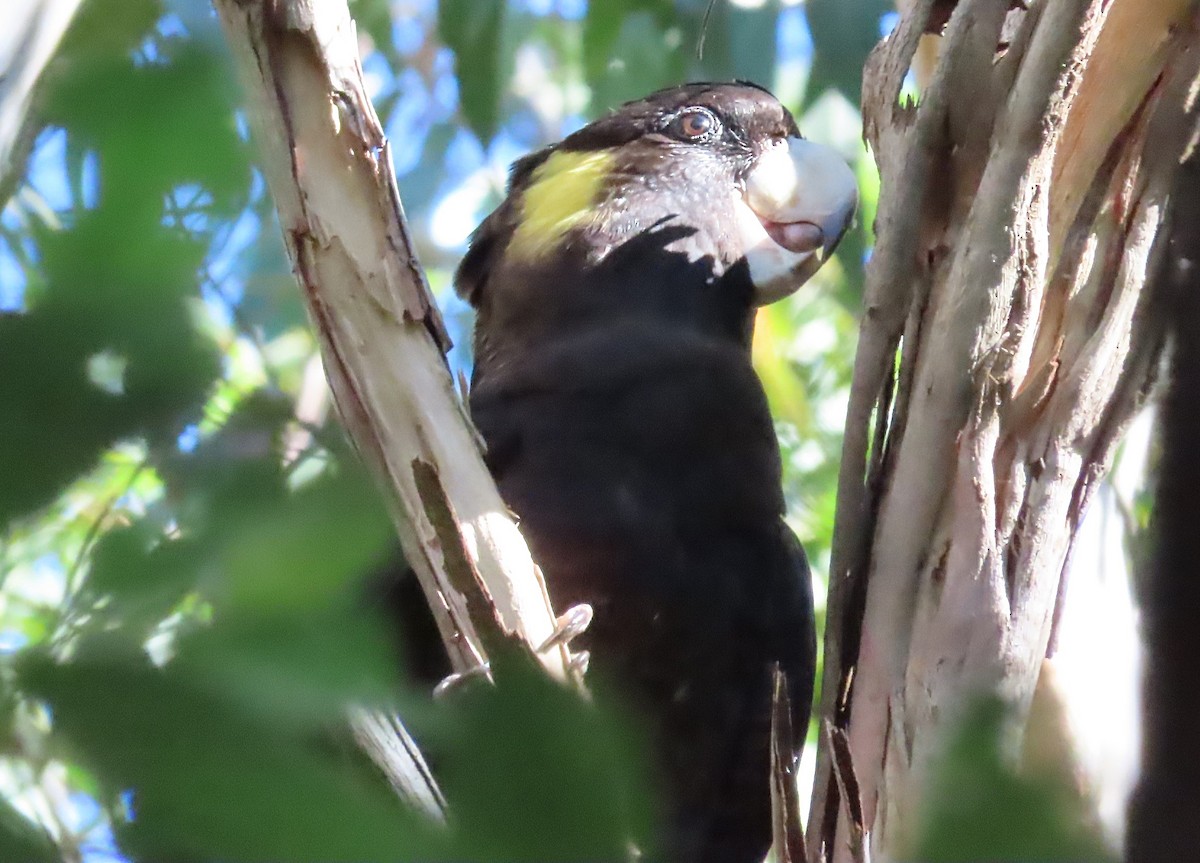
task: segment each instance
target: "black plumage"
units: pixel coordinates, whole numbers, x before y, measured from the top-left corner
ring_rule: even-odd
[[[802,549],[784,521],[780,455],[764,392],[750,362],[750,343],[759,292],[738,226],[737,202],[762,151],[798,135],[793,119],[768,92],[746,84],[690,85],[654,94],[517,163],[506,200],[478,229],[457,276],[458,289],[478,310],[470,410],[487,446],[487,461],[547,580],[556,609],[587,602],[595,611],[593,623],[572,647],[592,651],[590,679],[601,697],[619,697],[649,724],[668,817],[662,851],[670,861],[760,861],[770,845],[768,746],[771,666],[780,663],[789,680],[796,729],[807,728],[816,657],[810,575]],[[832,248],[850,216],[845,206],[821,225],[824,252]],[[530,190],[539,182],[549,216],[532,210]],[[587,212],[573,210],[569,198],[586,196]],[[547,235],[518,237],[524,222]]]

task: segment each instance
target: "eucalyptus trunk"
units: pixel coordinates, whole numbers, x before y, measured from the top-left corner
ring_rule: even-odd
[[[1075,532],[1126,423],[1141,403],[1158,364],[1165,319],[1153,276],[1163,260],[1171,183],[1192,126],[1188,93],[1196,72],[1195,4],[1189,0],[1038,0],[1010,5],[993,0],[915,0],[866,63],[863,100],[865,133],[881,172],[881,192],[840,475],[821,708],[822,737],[808,840],[811,860],[896,859],[913,846],[930,772],[947,734],[976,698],[997,695],[1012,707],[1013,722],[1024,723],[1046,657]],[[907,72],[924,61],[929,75],[915,102],[902,93]]]

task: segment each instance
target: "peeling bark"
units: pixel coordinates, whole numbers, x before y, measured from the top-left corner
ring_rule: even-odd
[[[792,710],[786,677],[777,662],[773,670],[773,686],[771,716],[770,756],[772,828],[774,856],[778,863],[808,863],[800,814],[799,790],[796,782],[794,753],[799,749],[791,720]]]
[[[937,3],[915,0],[868,61],[864,89],[864,127],[882,176],[876,250],[868,267],[864,314],[844,446],[832,566],[822,717],[847,737],[872,860],[894,859],[911,843],[928,769],[946,732],[976,696],[999,695],[1025,716],[1045,657],[1071,539],[1123,427],[1144,396],[1162,344],[1163,322],[1154,291],[1142,291],[1160,258],[1170,183],[1186,140],[1188,97],[1199,49],[1192,2],[1181,0],[1042,0],[1016,11],[989,0],[959,1],[947,22],[930,82],[916,106],[900,103],[899,90]],[[819,756],[809,839],[809,859],[851,860],[852,825],[838,799],[827,738]]]
[[[38,83],[80,5],[82,0],[7,0],[5,7],[5,25],[0,30],[0,116],[0,207],[7,203],[24,174],[24,168],[40,126],[33,108]]]
[[[492,652],[515,646],[528,650],[556,679],[572,679],[564,646],[538,651],[554,632],[555,618],[541,577],[481,458],[480,442],[457,395],[443,354],[450,344],[413,249],[401,207],[387,141],[364,88],[355,28],[344,2],[333,0],[214,0],[250,102],[249,115],[292,263],[320,344],[325,371],[342,420],[365,461],[372,466],[389,498],[406,559],[421,583],[456,671],[478,669]],[[353,724],[358,735],[389,734],[385,723],[359,720]],[[404,750],[381,739],[368,749],[377,759]],[[409,763],[388,771],[395,787],[402,789]]]

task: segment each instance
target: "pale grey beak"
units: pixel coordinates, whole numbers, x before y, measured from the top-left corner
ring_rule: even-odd
[[[857,203],[857,184],[852,170],[835,150],[800,138],[789,138],[759,156],[747,178],[744,191],[736,200],[740,233],[759,305],[772,302],[797,290],[830,255],[851,223]]]

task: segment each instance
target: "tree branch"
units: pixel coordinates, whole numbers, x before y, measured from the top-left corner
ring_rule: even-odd
[[[214,0],[250,103],[249,114],[292,263],[320,344],[326,374],[345,428],[387,492],[407,562],[417,572],[455,669],[464,671],[482,666],[490,653],[515,645],[530,652],[556,679],[570,680],[568,651],[562,646],[538,652],[554,631],[555,619],[542,579],[482,460],[478,438],[456,394],[444,355],[450,343],[412,247],[399,199],[387,141],[364,88],[355,28],[344,2],[337,0]],[[360,721],[353,722],[357,736],[375,735],[381,739],[365,748],[378,760],[405,751],[395,746],[386,723]],[[382,766],[399,789],[421,766],[402,756],[397,764]]]

